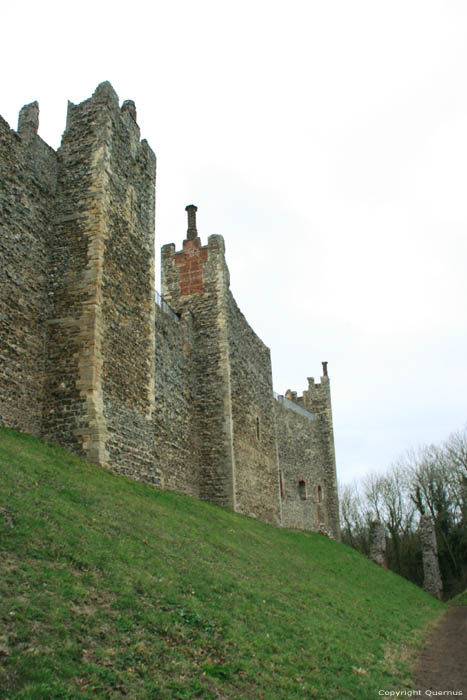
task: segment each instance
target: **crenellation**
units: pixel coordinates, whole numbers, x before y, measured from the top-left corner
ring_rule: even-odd
[[[326,362],[319,385],[312,378],[301,396],[289,391],[283,400],[274,399],[270,351],[252,329],[232,296],[223,236],[211,234],[204,245],[198,231],[195,204],[187,205],[188,230],[180,250],[172,243],[162,246],[162,297],[156,305],[154,272],[155,188],[156,157],[145,139],[141,141],[135,103],[126,99],[122,105],[109,82],[99,85],[92,96],[80,104],[69,103],[65,131],[57,153],[38,137],[39,107],[35,101],[21,109],[17,134],[0,117],[0,212],[2,227],[0,249],[4,263],[0,273],[0,354],[0,411],[3,423],[47,438],[114,472],[158,486],[179,491],[276,525],[314,530],[339,537],[337,492],[329,381]]]

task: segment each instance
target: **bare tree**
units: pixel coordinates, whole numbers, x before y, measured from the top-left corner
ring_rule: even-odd
[[[382,522],[385,520],[382,513],[383,506],[382,491],[383,493],[384,476],[374,473],[369,473],[363,480],[363,493],[368,510],[368,516],[370,521],[376,519]]]
[[[431,517],[435,525],[440,560],[445,590],[452,594],[464,588],[467,582],[467,425],[463,430],[452,434],[440,445],[428,445],[416,450],[409,450],[398,459],[385,474],[370,473],[359,483],[354,483],[341,489],[340,501],[343,530],[343,540],[365,554],[369,554],[369,530],[371,521],[376,519],[383,523],[389,535],[387,542],[387,558],[389,567],[420,585],[423,580],[422,561],[418,530],[420,519],[425,515]]]
[[[448,485],[450,493],[451,502],[455,508],[454,519],[460,518],[467,526],[467,424],[463,429],[450,435],[444,444],[445,456],[446,461],[449,466],[448,473]]]
[[[368,553],[368,519],[366,516],[364,503],[356,482],[352,482],[354,483],[342,486],[339,491],[339,498],[342,540],[354,548],[364,553]]]

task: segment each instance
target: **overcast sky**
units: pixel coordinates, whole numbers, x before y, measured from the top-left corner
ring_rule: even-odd
[[[331,380],[338,473],[341,482],[387,468],[407,448],[441,440],[467,423],[466,261],[467,257],[467,3],[463,0],[290,0],[283,2],[256,0],[186,0],[60,3],[27,1],[2,5],[0,113],[15,130],[20,106],[37,99],[40,106],[40,136],[56,149],[65,125],[67,100],[77,103],[89,97],[100,82],[109,79],[120,98],[135,100],[142,134],[157,154],[156,259],[161,245],[173,241],[180,247],[186,231],[185,204],[198,205],[198,229],[204,243],[212,232],[224,235],[233,292],[248,321],[271,350],[275,391],[306,390],[308,376],[320,377],[322,360],[328,361]]]

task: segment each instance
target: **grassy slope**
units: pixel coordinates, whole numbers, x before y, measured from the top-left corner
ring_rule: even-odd
[[[285,531],[171,492],[161,492],[90,466],[57,447],[45,445],[28,436],[0,428],[0,530],[2,545],[0,556],[0,698],[57,698],[246,699],[363,698],[378,697],[377,689],[404,688],[412,649],[420,643],[420,630],[439,616],[444,606],[395,574],[382,570],[351,549],[317,534]]]

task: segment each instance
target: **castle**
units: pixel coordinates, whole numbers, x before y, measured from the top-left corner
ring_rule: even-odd
[[[110,83],[102,83],[91,98],[77,105],[69,103],[66,128],[57,153],[38,136],[38,104],[27,104],[20,112],[17,133],[0,116],[0,256],[0,411],[2,424],[42,437],[117,473],[200,498],[276,525],[321,531],[339,537],[338,502],[329,380],[325,363],[319,384],[310,379],[302,397],[289,391],[284,398],[273,394],[270,352],[250,327],[231,294],[223,237],[212,234],[204,246],[197,232],[195,205],[188,205],[188,230],[181,251],[171,244],[162,247],[162,296],[155,295],[154,264],[155,156],[145,139],[141,141],[134,102],[128,100],[121,105]]]

